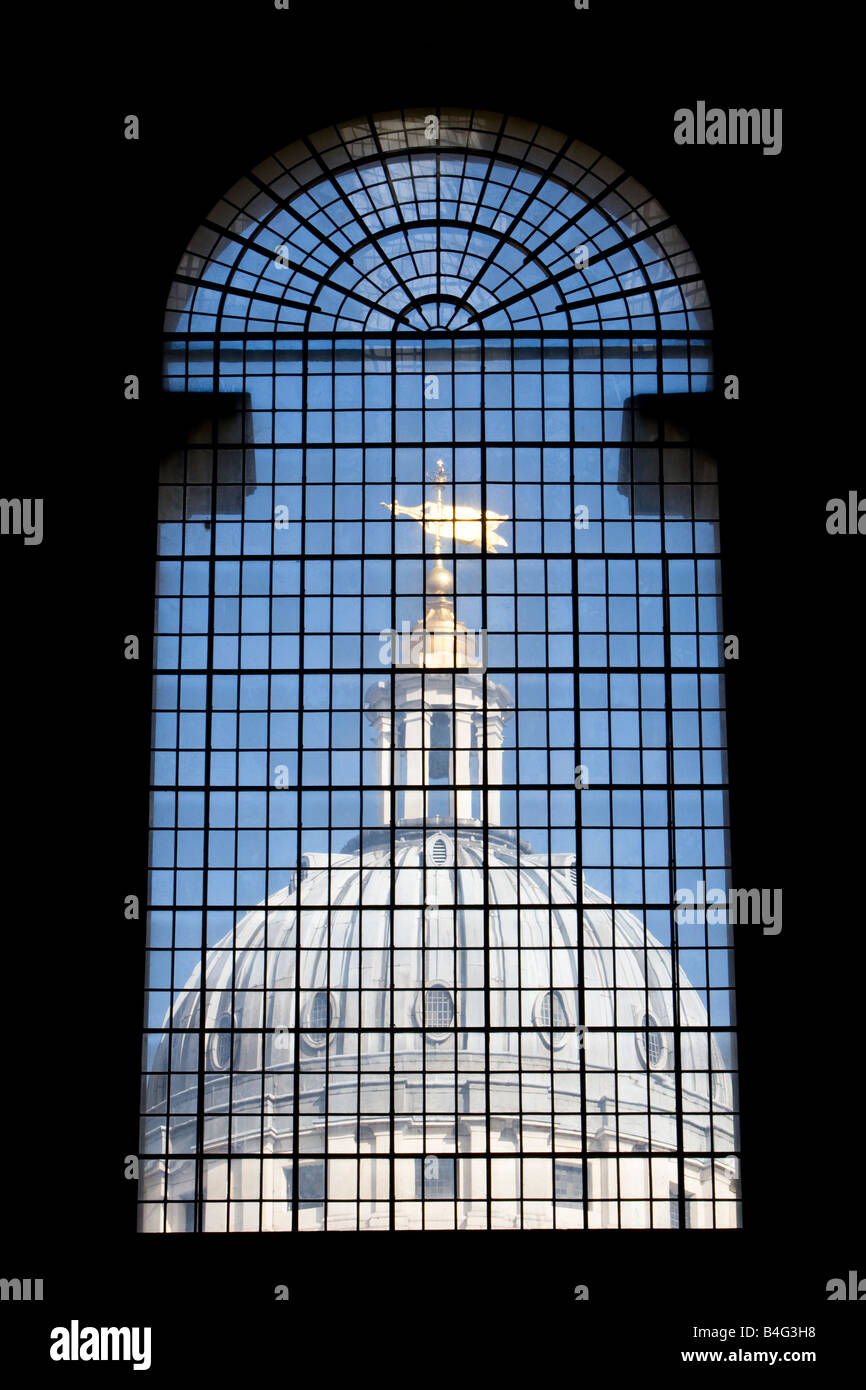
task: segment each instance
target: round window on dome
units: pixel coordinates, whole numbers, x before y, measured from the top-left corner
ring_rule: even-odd
[[[636,1036],[638,1051],[644,1066],[648,1068],[654,1068],[659,1066],[663,1060],[665,1053],[665,1046],[663,1038],[656,1021],[652,1015],[645,1014],[641,1024],[641,1032]]]
[[[424,1026],[431,1031],[440,1031],[451,1027],[454,1019],[454,1004],[452,996],[449,990],[441,987],[434,987],[426,990],[424,997]]]

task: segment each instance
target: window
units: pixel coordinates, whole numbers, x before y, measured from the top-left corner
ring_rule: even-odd
[[[331,1022],[331,1006],[330,997],[327,991],[318,991],[314,996],[309,1012],[308,1026],[309,1030],[308,1042],[315,1046],[324,1046],[327,1042],[327,1034],[318,1030],[330,1028]]]
[[[424,1001],[424,1018],[425,1026],[432,1031],[447,1029],[451,1027],[454,1017],[454,1006],[451,994],[447,989],[437,987],[426,990]]]
[[[665,1049],[663,1037],[657,1026],[656,1021],[651,1015],[644,1015],[641,1026],[642,1032],[638,1037],[638,1047],[645,1065],[649,1067],[657,1067],[661,1065],[665,1054]]]
[[[222,1014],[218,1023],[219,1031],[212,1036],[212,1054],[214,1067],[218,1070],[226,1070],[231,1066],[232,1052],[232,1035],[231,1030],[233,1021],[231,1014]]]
[[[436,836],[432,842],[432,846],[430,850],[430,856],[431,862],[435,865],[442,865],[446,863],[448,859],[448,847],[446,841],[440,836]]]
[[[580,1160],[555,1160],[554,1167],[554,1194],[556,1202],[571,1208],[583,1206],[583,1168]]]
[[[430,781],[449,781],[451,773],[451,721],[448,712],[436,710],[432,713],[430,728],[429,775]]]
[[[432,1154],[415,1160],[415,1195],[418,1200],[454,1199],[456,1195],[455,1184],[455,1161],[453,1157],[443,1157]]]
[[[539,997],[537,1004],[537,1018],[539,1029],[557,1031],[568,1027],[569,1021],[561,996],[558,991],[548,991]]]
[[[679,1228],[681,1224],[680,1219],[680,1189],[671,1185],[669,1201],[670,1227]],[[683,1227],[688,1229],[691,1225],[691,1205],[687,1195],[683,1207],[684,1214]]]
[[[299,1197],[302,1202],[312,1202],[320,1205],[324,1200],[325,1190],[325,1163],[317,1160],[302,1160],[299,1165]]]
[[[310,1014],[310,1028],[327,1028],[329,1023],[329,1000],[326,992],[321,991],[316,994]]]
[[[443,110],[435,149],[411,111],[348,121],[280,151],[227,193],[192,237],[165,316],[164,389],[195,401],[195,425],[173,425],[159,481],[143,1151],[157,1160],[141,1184],[141,1229],[163,1232],[178,1189],[169,1154],[194,1155],[198,1230],[424,1229],[428,1195],[451,1195],[436,1221],[487,1229],[578,1224],[587,1188],[606,1197],[587,1218],[609,1225],[666,1223],[666,1181],[683,1190],[700,1164],[713,1166],[701,1223],[738,1225],[735,1083],[711,1089],[710,1072],[735,1076],[735,1010],[728,928],[674,919],[676,889],[725,883],[729,856],[717,459],[691,426],[713,383],[713,323],[698,263],[671,218],[639,181],[581,142],[503,114]],[[461,1158],[458,1195],[452,1160],[439,1158],[441,1178],[414,1173],[417,1134]]]

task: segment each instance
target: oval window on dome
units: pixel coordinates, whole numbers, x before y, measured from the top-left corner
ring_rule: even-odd
[[[656,1022],[652,1015],[646,1014],[643,1018],[640,1031],[636,1040],[639,1054],[645,1067],[652,1068],[658,1067],[664,1058],[665,1050],[664,1040]]]
[[[211,1054],[214,1067],[218,1070],[228,1070],[231,1064],[232,1054],[232,1033],[233,1019],[231,1014],[225,1013],[220,1016],[217,1025],[219,1031],[214,1034],[212,1042]]]
[[[315,1046],[323,1046],[327,1040],[327,1034],[321,1030],[330,1028],[332,1013],[330,996],[327,991],[322,990],[315,993],[309,1009],[307,1024],[309,1030],[308,1041]]]
[[[424,998],[424,1022],[426,1028],[435,1031],[451,1028],[454,1018],[454,1004],[452,996],[449,990],[441,987],[436,987],[426,990]]]
[[[569,1017],[562,997],[559,991],[554,990],[545,992],[539,996],[536,1006],[535,1019],[537,1026],[542,1030],[559,1034],[569,1027]]]

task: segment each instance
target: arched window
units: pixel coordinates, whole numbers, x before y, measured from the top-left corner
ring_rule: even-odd
[[[651,1069],[666,1061],[658,1025],[631,1012],[653,966],[666,997],[688,997],[692,1035],[733,1028],[728,957],[711,931],[690,929],[683,952],[669,907],[681,875],[725,873],[727,816],[717,460],[700,421],[714,384],[712,321],[701,269],[672,216],[633,175],[582,142],[523,118],[469,109],[364,116],[311,134],[265,158],[211,207],[180,258],[165,318],[165,390],[183,397],[159,476],[151,894],[152,1032],[172,1028],[185,1073],[199,1069],[196,1030],[212,988],[232,988],[244,1037],[278,1015],[306,1041],[305,1116],[348,1124],[363,1092],[351,1076],[377,1075],[385,1037],[401,1084],[376,1093],[374,1151],[383,1158],[406,1152],[405,1115],[446,1114],[455,1088],[416,1067],[419,1045],[456,1053],[455,1074],[495,1069],[516,1137],[530,1132],[520,1113],[557,1115],[565,1151],[578,1152],[587,1125],[586,1048],[576,1021],[598,1008],[613,1032],[609,1091],[594,1098],[601,1113],[641,1114],[661,1099],[635,1072],[634,1033]],[[584,1203],[582,1170],[555,1171],[531,1219],[555,1228],[554,1205]],[[332,999],[341,999],[341,1079],[328,1078],[314,1054],[334,1025]],[[484,1198],[472,1221],[520,1225],[525,1209]],[[286,1117],[296,1095],[276,1098],[272,1128],[285,1153],[299,1132]],[[733,1190],[724,1175],[714,1186],[714,1225],[735,1224]],[[247,1071],[231,1099],[249,1117],[265,1085]],[[192,1114],[183,1152],[205,1153],[212,1131]],[[736,1155],[735,1117],[714,1116],[714,1142]],[[692,990],[686,974],[712,952],[712,990]],[[187,938],[207,917],[207,949],[197,973]],[[626,1151],[647,1134],[622,1118],[618,1146]],[[546,1073],[537,1060],[544,1036],[563,1065]],[[618,1213],[616,1158],[602,1186]],[[310,977],[329,980],[304,1014]],[[145,1098],[146,1126],[159,1126],[159,1104]],[[293,865],[297,868],[297,901],[285,900]],[[683,1119],[671,1144],[695,1139]],[[302,1169],[291,1190],[310,1199]]]
[[[592,329],[678,332],[711,328],[708,301],[698,266],[672,219],[641,184],[595,150],[556,132],[488,112],[441,112],[437,139],[431,143],[424,114],[363,118],[298,141],[265,160],[215,204],[181,259],[165,317],[167,333],[371,332],[408,334]]]
[[[449,781],[451,773],[451,752],[452,724],[450,714],[443,710],[434,710],[431,716],[428,763],[430,781]]]
[[[448,846],[446,840],[441,836],[435,836],[428,848],[430,862],[435,866],[442,866],[447,863],[449,856]]]

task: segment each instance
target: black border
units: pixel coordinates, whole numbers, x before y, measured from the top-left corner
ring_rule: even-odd
[[[7,1022],[4,1277],[43,1277],[45,1303],[2,1306],[0,1316],[25,1356],[67,1375],[45,1357],[49,1328],[70,1320],[154,1326],[155,1366],[219,1372],[296,1366],[301,1350],[412,1371],[458,1329],[489,1362],[507,1364],[517,1347],[576,1368],[679,1364],[694,1325],[816,1325],[817,1339],[762,1347],[816,1347],[823,1370],[842,1350],[857,1310],[826,1299],[826,1281],[866,1265],[858,1230],[856,1019],[862,949],[859,923],[857,601],[863,539],[826,534],[826,499],[866,486],[840,407],[850,391],[832,355],[829,299],[844,268],[815,250],[833,239],[826,188],[842,188],[813,81],[833,32],[819,20],[811,54],[786,7],[765,3],[743,14],[688,6],[539,0],[530,9],[448,4],[425,7],[247,3],[181,4],[96,11],[61,33],[56,22],[21,54],[33,86],[23,99],[9,175],[19,233],[10,272],[10,322],[22,326],[8,393],[16,404],[2,494],[46,498],[46,538],[36,549],[4,537],[6,870],[4,876]],[[145,889],[149,665],[122,660],[123,635],[150,629],[160,319],[173,268],[191,232],[223,190],[274,148],[342,117],[427,103],[514,111],[575,135],[613,158],[657,195],[697,253],[715,312],[718,370],[739,375],[741,400],[730,404],[722,492],[726,628],[740,635],[740,660],[727,670],[735,881],[783,886],[786,913],[780,937],[741,936],[736,961],[743,1119],[745,1228],[742,1232],[408,1233],[358,1241],[197,1237],[182,1247],[135,1235],[135,1189],[123,1179],[124,1156],[135,1152],[144,926],[123,920],[123,896]],[[775,158],[750,148],[682,148],[672,142],[673,111],[696,102],[784,108],[784,150]],[[121,399],[125,373],[141,375],[144,400],[134,408]],[[123,141],[123,115],[141,115],[142,140]],[[320,1338],[340,1324],[359,1328],[352,1338]],[[590,1302],[574,1303],[578,1283],[590,1285]],[[291,1289],[289,1303],[273,1302],[278,1283]]]

